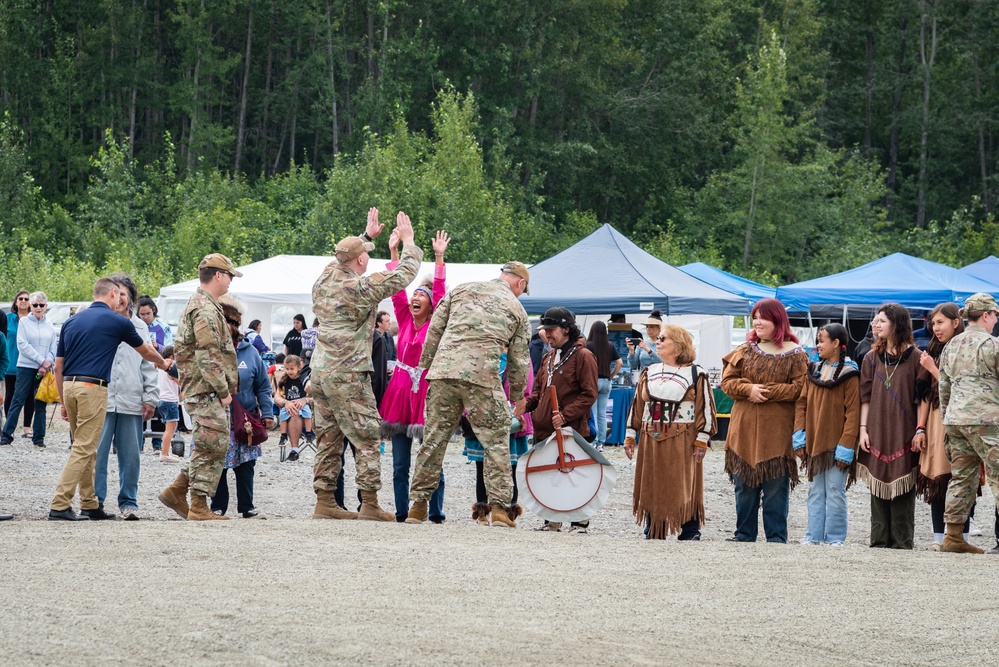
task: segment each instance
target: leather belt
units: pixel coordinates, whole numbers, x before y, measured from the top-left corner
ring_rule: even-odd
[[[108,382],[102,379],[86,376],[77,375],[75,376],[68,376],[64,378],[64,381],[89,383],[104,387],[108,386]]]

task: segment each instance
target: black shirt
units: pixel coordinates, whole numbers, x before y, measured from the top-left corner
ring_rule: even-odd
[[[304,367],[295,379],[286,376],[280,387],[284,394],[284,398],[288,401],[292,401],[306,397],[305,386],[309,378],[309,373]]]
[[[610,354],[610,363],[605,367],[601,367],[598,362],[598,379],[610,379],[610,371],[613,366],[615,361],[621,358],[617,348],[608,342],[608,346]],[[599,360],[601,355],[598,355],[593,342],[587,342],[586,346],[594,355]]]
[[[290,355],[301,356],[302,352],[302,339],[301,332],[293,328],[286,336],[283,342],[287,349],[286,355]]]
[[[109,381],[114,358],[120,343],[124,342],[134,348],[142,346],[145,341],[140,337],[132,323],[125,317],[111,310],[109,306],[103,302],[97,301],[68,319],[62,326],[56,356],[63,358],[63,376],[86,376]]]

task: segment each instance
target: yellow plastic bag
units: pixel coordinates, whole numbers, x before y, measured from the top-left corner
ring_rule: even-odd
[[[46,403],[59,403],[59,396],[53,372],[49,372],[41,379],[35,398],[39,401]]]

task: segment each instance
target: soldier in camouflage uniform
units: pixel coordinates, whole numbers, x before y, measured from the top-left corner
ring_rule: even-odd
[[[490,505],[490,524],[515,528],[516,511],[512,505],[512,488],[509,443],[511,417],[499,372],[500,356],[507,346],[507,369],[511,396],[523,396],[530,360],[529,351],[530,327],[526,312],[517,298],[528,289],[529,271],[520,261],[504,264],[499,279],[460,285],[446,295],[435,311],[428,331],[419,366],[429,368],[425,418],[425,436],[417,458],[410,495],[412,505],[406,523],[421,523],[427,519],[429,498],[437,487],[447,444],[459,421],[463,408],[484,449],[484,481]]]
[[[966,543],[962,531],[978,491],[979,461],[984,462],[987,477],[995,497],[999,499],[999,340],[989,335],[998,320],[999,308],[994,298],[986,293],[978,293],[967,299],[960,315],[968,318],[969,326],[965,332],[954,337],[943,349],[939,370],[940,405],[946,430],[947,449],[952,465],[952,477],[948,488],[944,516],[947,532],[941,547],[942,552],[983,553],[982,549]]]
[[[414,244],[414,234],[409,217],[403,212],[398,213],[396,231],[404,246],[397,269],[365,276],[370,251],[374,249],[372,241],[385,227],[378,223],[378,210],[372,207],[369,211],[366,232],[362,237],[347,237],[336,245],[336,261],[330,263],[313,287],[313,309],[319,320],[317,343],[311,364],[312,370],[310,392],[314,402],[314,415],[318,444],[314,468],[314,488],[318,499],[312,518],[395,521],[395,515],[380,508],[376,494],[381,487],[380,440],[380,417],[371,386],[371,343],[379,302],[404,288],[416,278],[424,252]],[[347,512],[336,505],[334,495],[341,466],[345,435],[356,448],[356,481],[362,500],[360,513]]]
[[[218,300],[227,293],[233,277],[241,276],[228,258],[220,254],[210,254],[199,263],[200,286],[188,302],[181,316],[175,340],[175,356],[180,378],[180,394],[193,422],[193,451],[189,463],[174,482],[159,495],[160,501],[188,520],[225,520],[230,518],[213,514],[206,499],[215,494],[223,468],[229,440],[230,405],[239,385],[237,362],[231,336]],[[190,506],[185,498],[190,490]]]

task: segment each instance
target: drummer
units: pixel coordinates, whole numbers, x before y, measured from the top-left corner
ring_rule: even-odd
[[[535,442],[542,442],[551,436],[557,428],[570,427],[586,439],[592,440],[587,421],[598,394],[598,374],[595,356],[587,349],[585,340],[576,323],[574,313],[563,307],[554,307],[547,310],[540,321],[552,349],[542,359],[531,394],[526,399],[523,410],[515,412],[515,417],[530,411],[535,431]],[[570,532],[587,533],[589,521],[571,523]],[[553,413],[549,389],[555,387],[559,410]],[[542,530],[560,531],[561,523],[546,521]]]

